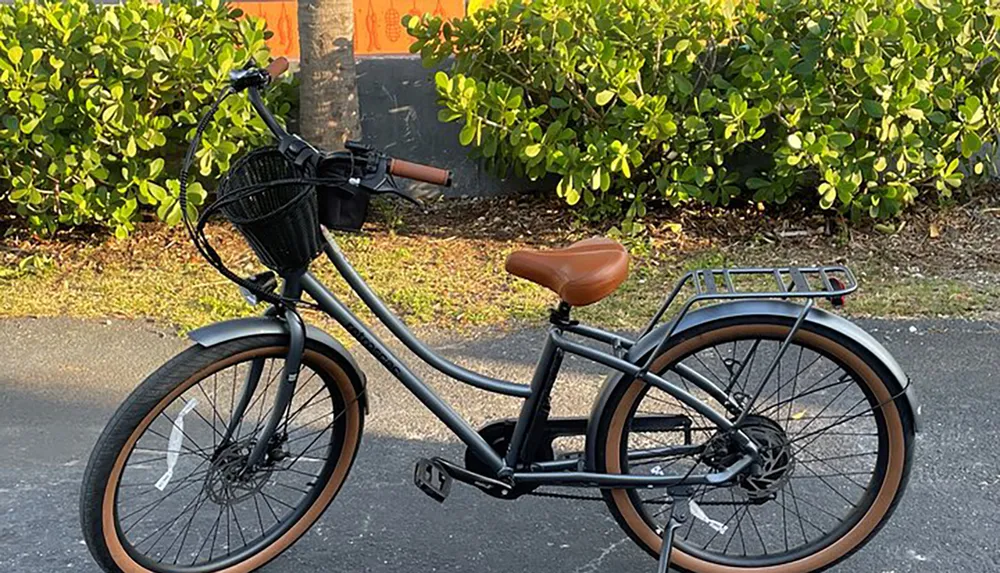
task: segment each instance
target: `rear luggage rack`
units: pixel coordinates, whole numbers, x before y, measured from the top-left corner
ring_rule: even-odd
[[[643,331],[642,336],[652,331],[686,286],[690,285],[695,292],[684,304],[680,312],[674,319],[675,327],[694,304],[713,300],[758,299],[774,298],[781,299],[806,299],[810,308],[814,299],[827,299],[835,306],[841,306],[845,296],[857,290],[858,284],[852,272],[842,265],[824,266],[760,268],[730,268],[700,269],[687,272],[677,283],[671,293]]]
[[[675,315],[655,348],[647,357],[639,372],[641,378],[652,366],[653,361],[665,349],[674,333],[690,309],[699,302],[744,299],[802,299],[801,309],[768,368],[763,380],[769,379],[809,313],[815,305],[816,299],[827,299],[835,306],[841,306],[845,296],[855,291],[858,285],[853,273],[844,266],[757,268],[701,269],[688,272],[680,280],[641,334],[640,339],[653,331],[684,287],[690,283],[696,293],[685,301],[680,311]],[[742,412],[735,421],[736,426],[741,424],[764,388],[762,384],[745,404],[741,404]],[[759,282],[771,288],[756,288]]]
[[[842,297],[855,291],[858,285],[850,270],[842,266],[826,266],[822,267],[745,268],[695,270],[688,273],[682,278],[675,290],[679,291],[690,280],[697,294],[702,300],[734,298],[833,298]],[[775,288],[771,290],[740,291],[734,283],[734,276],[738,277],[757,276],[771,279]],[[721,283],[717,280],[716,275],[721,275],[722,279]]]

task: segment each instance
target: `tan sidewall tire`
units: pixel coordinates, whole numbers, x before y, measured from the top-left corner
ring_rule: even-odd
[[[347,409],[345,416],[346,428],[342,450],[331,477],[314,503],[298,522],[273,543],[246,561],[218,571],[217,573],[248,573],[261,567],[289,547],[303,535],[322,514],[341,488],[352,464],[360,440],[362,415],[356,391],[347,374],[333,359],[308,348],[303,355],[304,362],[316,371],[328,374],[335,382]],[[159,413],[189,388],[211,374],[234,364],[260,356],[272,356],[278,347],[262,347],[238,353],[208,366],[193,375],[180,384],[153,408],[132,433],[116,459],[103,496],[102,505],[102,528],[104,541],[115,564],[125,573],[155,573],[136,562],[127,552],[118,536],[114,518],[116,489],[125,464],[135,444]]]
[[[889,451],[885,478],[877,495],[868,512],[846,535],[814,554],[786,564],[763,567],[736,567],[709,562],[685,553],[676,547],[672,550],[671,563],[686,570],[701,573],[806,573],[830,566],[862,545],[879,526],[892,507],[906,475],[907,457],[907,441],[901,416],[889,390],[878,375],[862,358],[830,339],[803,328],[796,336],[795,342],[824,351],[835,357],[859,375],[879,402],[884,404],[883,413],[889,440]],[[693,337],[669,349],[655,360],[651,370],[657,372],[675,360],[693,350],[712,344],[712,340],[742,335],[783,337],[789,330],[788,326],[768,324],[724,326]],[[622,473],[620,448],[625,422],[644,385],[634,380],[617,403],[606,434],[605,472]],[[658,554],[662,545],[661,537],[652,529],[632,502],[626,490],[612,490],[609,497],[620,517],[619,522],[651,553]]]

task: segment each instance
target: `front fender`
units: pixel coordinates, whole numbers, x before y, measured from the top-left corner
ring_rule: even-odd
[[[215,323],[192,331],[187,336],[194,342],[206,348],[241,338],[264,335],[288,335],[285,321],[275,317],[248,317]],[[366,377],[348,350],[330,335],[324,331],[311,325],[306,325],[306,339],[320,347],[324,353],[339,364],[349,376],[365,411],[369,410],[367,394],[363,391],[366,385]]]
[[[908,411],[914,422],[915,431],[920,431],[921,408],[917,400],[915,388],[892,355],[872,336],[855,324],[839,316],[818,308],[812,308],[805,319],[810,325],[856,342],[858,352],[866,352],[884,368],[884,373],[896,381],[900,389],[906,389],[896,403]],[[687,332],[714,321],[741,316],[781,317],[794,320],[801,312],[802,306],[791,302],[776,300],[747,300],[710,305],[687,313],[677,327],[672,337],[682,339]],[[615,388],[622,382],[625,374],[615,371],[606,378],[593,406],[589,421],[586,446],[588,467],[594,463],[596,452],[598,426],[601,413],[607,405]],[[643,363],[670,329],[672,322],[661,325],[635,343],[624,358],[633,363]]]

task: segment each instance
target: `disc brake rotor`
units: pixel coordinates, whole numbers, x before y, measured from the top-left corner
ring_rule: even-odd
[[[238,504],[256,495],[266,484],[271,474],[271,469],[266,466],[246,471],[246,464],[253,446],[253,441],[246,441],[230,445],[219,453],[213,462],[205,479],[205,490],[209,499],[219,505],[233,505]]]
[[[760,501],[772,498],[789,480],[794,471],[795,459],[787,435],[779,424],[767,417],[756,415],[748,415],[740,429],[759,446],[760,460],[756,471],[739,477],[737,483],[751,500]],[[720,434],[711,440],[705,449],[705,462],[714,469],[721,470],[735,463],[742,455],[739,447],[730,436]]]

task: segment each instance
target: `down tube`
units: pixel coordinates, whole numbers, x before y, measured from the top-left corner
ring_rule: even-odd
[[[402,361],[323,285],[310,273],[306,273],[301,280],[305,291],[314,298],[322,309],[336,320],[370,353],[435,415],[467,445],[498,475],[506,466],[504,461],[479,434],[474,428],[470,425],[405,365]]]

